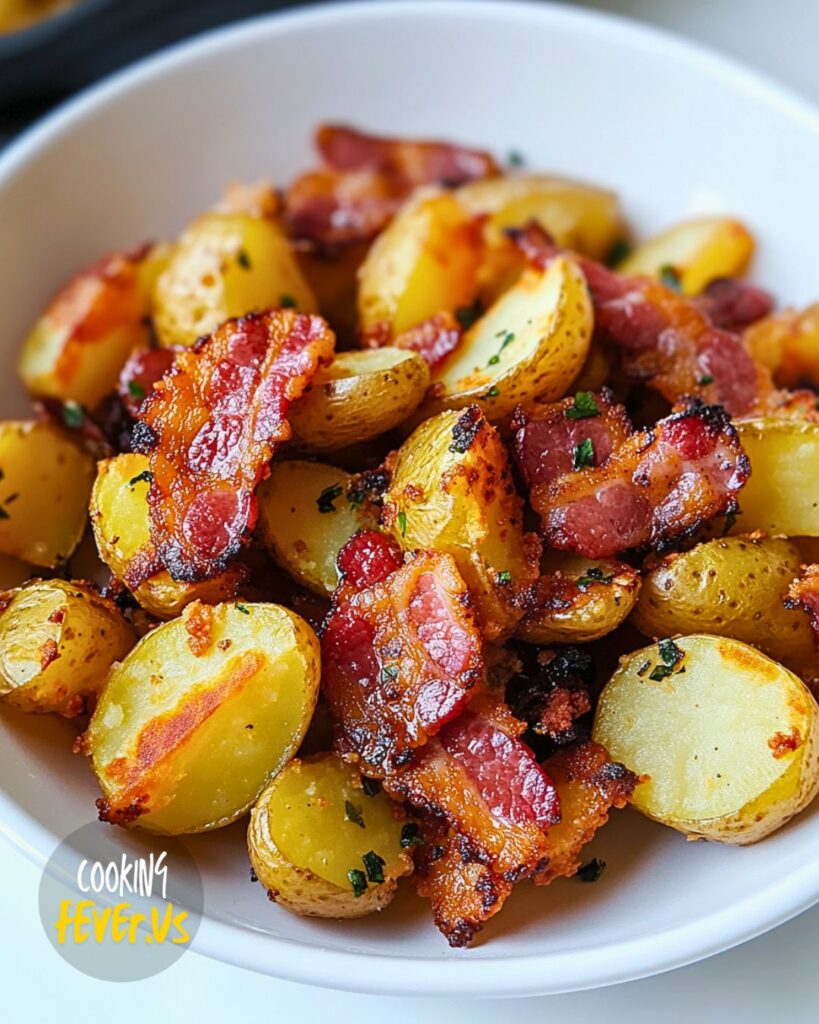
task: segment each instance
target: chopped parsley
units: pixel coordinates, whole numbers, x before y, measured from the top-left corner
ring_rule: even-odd
[[[337,483],[324,489],[320,494],[316,501],[319,512],[324,514],[336,511],[334,502],[343,492],[343,487]]]
[[[622,237],[615,240],[611,245],[607,253],[605,262],[612,268],[624,260],[631,253],[631,245],[627,238]]]
[[[583,575],[578,578],[576,582],[580,590],[584,592],[595,583],[601,583],[605,585],[610,585],[614,577],[614,573],[607,574],[598,566],[590,566]]]
[[[574,447],[572,455],[572,464],[573,470],[577,471],[583,468],[589,467],[594,465],[595,457],[595,453],[592,439],[587,437],[579,444]]]
[[[715,381],[713,375],[709,374],[703,374],[697,378],[697,384],[701,386],[706,386],[711,384]]]
[[[399,511],[397,518],[399,528],[402,538],[406,536],[407,524],[407,514],[403,511]]]
[[[733,529],[737,522],[739,513],[734,511],[726,513],[723,529],[723,536],[727,535]]]
[[[258,877],[255,872],[255,871],[251,866],[250,873],[250,879],[252,883],[256,883],[258,881]]]
[[[245,615],[249,615],[249,609],[244,605],[236,602],[235,606],[236,610]]]
[[[249,257],[247,253],[244,249],[241,249],[238,254],[237,259],[238,263],[243,269],[247,270],[251,269],[251,262]]]
[[[684,653],[674,641],[668,638],[659,641],[658,648],[662,664],[657,663],[648,678],[653,681],[660,681],[673,674],[678,665],[684,659]]]
[[[65,426],[70,429],[79,429],[83,426],[84,418],[84,412],[81,405],[77,402],[73,400],[69,400],[63,403],[62,412],[63,421]]]
[[[380,681],[383,683],[387,683],[396,679],[399,674],[399,668],[395,665],[386,665],[381,668],[380,677]]]
[[[500,357],[505,348],[514,341],[515,337],[514,332],[505,329],[497,332],[496,337],[501,338],[501,344],[497,353],[491,356],[488,362],[489,366],[497,365],[500,361]]]
[[[500,393],[500,389],[494,384],[482,397],[485,399],[489,399],[497,397]]]
[[[146,391],[138,381],[134,380],[130,380],[128,383],[128,391],[131,396],[137,399],[142,399],[146,396]]]
[[[366,827],[365,823],[362,816],[361,808],[355,804],[348,800],[345,800],[345,820],[349,821],[363,829]]]
[[[348,490],[347,497],[348,502],[355,507],[359,507],[363,502],[366,496],[366,491],[363,489]]]
[[[384,882],[384,876],[383,869],[385,865],[385,860],[371,850],[361,856],[364,864],[368,881],[379,884]]]
[[[579,881],[586,883],[593,883],[598,881],[606,867],[606,862],[598,858],[593,858],[578,869],[576,876]]]
[[[476,299],[471,305],[458,308],[455,312],[455,318],[463,331],[467,331],[483,314],[483,307],[480,300]]]
[[[153,479],[153,473],[149,470],[144,470],[136,476],[130,479],[127,485],[132,488],[138,483],[143,481],[150,483]]]
[[[408,822],[402,826],[400,840],[400,844],[402,848],[410,848],[425,845],[424,839],[418,835],[418,825],[413,822]]]
[[[379,780],[362,776],[362,784],[363,792],[369,797],[377,796],[381,791],[381,784]]]
[[[497,365],[500,361],[500,354],[496,354],[491,356],[486,365],[491,366]]]
[[[352,869],[346,874],[349,880],[356,898],[362,897],[367,889],[367,881],[363,872],[358,869]]]
[[[673,265],[667,264],[659,268],[660,281],[665,286],[679,292],[681,289],[681,281],[679,273]]]
[[[512,578],[510,570],[504,570],[497,573],[495,578],[498,585],[505,586],[510,583]]]
[[[507,156],[507,162],[510,167],[521,167],[525,165],[525,160],[522,154],[517,150],[510,150]]]
[[[637,676],[643,677],[651,666],[650,660],[646,660],[637,670]]]
[[[11,518],[11,517],[7,510],[0,505],[0,520],[7,520]]]
[[[11,504],[19,498],[19,492],[13,492],[4,500],[4,504],[7,505]]]
[[[280,308],[296,308],[297,304],[296,300],[292,295],[285,293],[280,296]]]
[[[601,414],[596,401],[592,393],[588,391],[578,391],[574,397],[573,404],[565,412],[566,419],[577,420],[596,417]]]

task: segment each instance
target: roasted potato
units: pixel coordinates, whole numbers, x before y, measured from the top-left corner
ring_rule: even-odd
[[[489,424],[476,405],[462,412],[448,411],[436,415],[419,426],[400,448],[395,460],[390,488],[385,498],[383,519],[403,548],[441,551],[452,555],[474,599],[483,630],[490,640],[512,633],[523,614],[523,601],[537,575],[538,541],[523,531],[523,505],[514,487],[507,452],[496,430]]]
[[[358,272],[369,248],[369,242],[356,242],[327,252],[320,248],[295,252],[298,263],[316,300],[319,312],[332,326],[337,335],[339,344],[354,342],[358,320],[357,305]]]
[[[55,568],[69,557],[79,544],[86,526],[88,498],[94,477],[94,460],[62,430],[45,422],[7,421],[0,423],[0,552],[39,567]]]
[[[291,425],[295,444],[300,450],[317,453],[334,451],[373,438],[394,428],[416,410],[424,398],[430,379],[427,363],[415,352],[389,347],[338,353],[330,365],[319,370],[313,379],[311,390],[291,408],[288,418]]]
[[[144,609],[163,619],[174,618],[190,601],[199,600],[212,604],[227,600],[236,594],[241,579],[241,568],[231,567],[216,578],[194,583],[176,581],[157,562],[150,534],[150,522],[147,496],[150,483],[149,459],[141,454],[127,453],[99,462],[90,502],[90,518],[99,555],[117,579],[127,586]]]
[[[361,328],[366,332],[377,328],[382,337],[395,337],[437,313],[446,310],[451,312],[472,302],[477,288],[477,273],[480,257],[480,237],[472,219],[451,194],[423,190],[404,206],[388,227],[379,235],[371,247],[359,271],[358,311]]]
[[[110,256],[74,277],[56,296],[39,319],[23,345],[17,370],[25,387],[32,395],[57,398],[62,401],[74,401],[88,408],[94,408],[104,396],[115,390],[120,371],[133,350],[148,343],[150,339],[148,320],[156,278],[167,263],[170,251],[164,246],[150,246],[136,252]]]
[[[581,643],[594,641],[611,632],[623,623],[636,603],[640,586],[640,574],[629,565],[612,559],[592,560],[572,553],[549,550],[543,553],[534,602],[517,628],[516,637],[542,646],[557,643]]]
[[[751,462],[752,475],[740,494],[741,525],[737,524],[735,532],[763,531],[772,535],[819,537],[819,423],[785,419],[763,418],[736,422],[736,426],[743,446]]]
[[[745,272],[754,252],[754,238],[748,229],[739,221],[723,217],[708,216],[687,220],[672,226],[656,236],[640,244],[617,267],[617,271],[630,275],[646,275],[661,279],[665,276],[673,276],[683,294],[691,296],[698,294],[713,280],[724,277],[741,275]]]
[[[200,337],[210,334],[225,320],[259,310],[294,305],[302,312],[316,312],[316,301],[297,263],[288,241],[274,214],[275,202],[268,207],[251,205],[247,210],[233,208],[208,212],[196,219],[183,234],[167,267],[158,279],[155,294],[155,325],[161,345],[191,345]]]
[[[666,640],[627,656],[604,689],[598,705],[593,732],[594,739],[644,780],[636,789],[632,803],[645,814],[692,837],[738,844],[750,844],[773,832],[810,803],[819,788],[819,735],[816,702],[799,678],[751,646],[729,638],[698,634],[676,640]]]
[[[796,388],[809,384],[814,388],[819,387],[819,302],[800,311],[788,310],[773,314],[753,324],[745,330],[743,337],[747,347],[755,359],[772,371],[777,384],[783,387]]]
[[[349,490],[355,478],[344,471],[322,463],[293,460],[272,463],[270,477],[258,489],[259,515],[259,534],[265,547],[274,560],[298,582],[324,598],[332,594],[338,582],[336,563],[339,550],[359,529],[373,529],[377,524],[377,516],[362,493]]]
[[[226,825],[249,809],[270,778],[282,768],[300,746],[316,704],[320,674],[320,648],[314,632],[304,620],[286,608],[272,604],[224,604],[213,606],[197,603],[187,607],[182,617],[150,631],[121,663],[114,667],[82,743],[104,794],[100,815],[109,822],[167,834],[199,832]]]
[[[592,307],[583,275],[571,258],[559,257],[544,271],[532,268],[525,270],[520,277],[465,334],[458,348],[433,375],[430,399],[422,406],[421,415],[430,415],[445,408],[461,408],[473,403],[480,406],[490,421],[497,422],[509,416],[518,404],[531,405],[535,400],[553,401],[563,397],[583,366],[589,350],[593,323]]]
[[[136,642],[136,633],[113,602],[100,596],[94,587],[83,583],[53,579],[32,581],[8,596],[0,618],[0,699],[27,712],[55,712],[70,718],[83,713],[102,689],[112,664],[126,655]]]
[[[799,610],[789,610],[783,605],[790,583],[798,577],[802,560],[799,549],[788,540],[753,536],[733,536],[701,543],[691,550],[666,556],[645,574],[638,604],[632,616],[632,623],[647,636],[657,638],[679,633],[706,632],[751,643],[798,673],[819,662],[819,658],[807,615]]]
[[[379,790],[364,791],[359,770],[328,753],[304,760],[294,760],[269,783],[252,810],[248,835],[248,847],[254,872],[273,900],[294,913],[314,917],[356,918],[384,908],[396,894],[398,879],[412,871],[412,858],[402,844],[402,822],[397,815],[398,807]]]

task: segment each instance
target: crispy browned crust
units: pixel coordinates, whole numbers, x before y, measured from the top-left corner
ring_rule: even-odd
[[[787,607],[804,610],[808,615],[815,638],[819,639],[819,564],[804,565],[799,578],[790,584],[785,602]]]

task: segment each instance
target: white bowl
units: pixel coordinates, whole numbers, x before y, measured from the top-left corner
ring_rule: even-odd
[[[790,303],[811,300],[819,288],[819,208],[815,201],[819,117],[799,100],[727,61],[658,33],[609,17],[541,4],[416,2],[331,6],[257,20],[213,33],[138,65],[74,100],[30,132],[0,158],[0,307],[3,311],[2,374],[5,417],[27,408],[13,375],[18,343],[50,294],[68,274],[109,250],[172,234],[217,196],[226,181],[272,175],[281,181],[310,162],[310,133],[319,120],[343,120],[384,133],[444,137],[525,154],[528,164],[606,183],[620,191],[634,224],[648,230],[694,211],[734,211],[753,225],[761,244],[755,275]],[[472,950],[450,951],[431,923],[426,907],[407,894],[380,916],[352,924],[299,919],[271,905],[249,880],[242,824],[190,842],[205,877],[206,913],[195,948],[214,957],[290,980],[370,992],[505,995],[567,991],[640,977],[702,958],[761,933],[819,901],[819,813],[815,808],[771,838],[748,850],[692,843],[629,812],[619,812],[591,847],[609,866],[596,886],[564,881],[539,891],[522,885]],[[72,729],[65,724],[3,712],[0,829],[40,862],[73,829],[93,818],[96,789],[85,764],[69,752]]]

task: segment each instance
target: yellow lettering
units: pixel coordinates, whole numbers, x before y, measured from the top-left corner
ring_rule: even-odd
[[[127,902],[123,902],[116,905],[114,909],[112,925],[111,930],[113,941],[118,944],[126,935],[126,927],[129,916],[126,912],[130,910],[130,904]]]
[[[128,938],[129,944],[134,945],[136,941],[136,932],[140,922],[145,921],[146,919],[145,915],[140,913],[136,913],[131,917]]]
[[[85,912],[87,908],[92,908],[95,906],[94,901],[89,900],[79,901],[76,905],[76,913],[73,932],[74,941],[78,944],[84,943],[89,938],[89,932],[82,929],[82,925],[91,923],[91,919]]]
[[[182,926],[182,922],[189,916],[187,911],[179,911],[173,918],[173,924],[179,933],[177,937],[171,940],[173,944],[183,944],[190,941],[190,937],[186,929]]]
[[[96,942],[100,944],[104,941],[106,929],[111,913],[111,908],[109,907],[100,913],[95,907],[92,911],[92,915],[94,924],[94,937]]]
[[[54,926],[57,931],[58,937],[58,944],[64,944],[66,936],[66,928],[75,920],[69,909],[73,907],[73,900],[62,900],[60,904],[60,912],[59,917]]]
[[[162,926],[160,928],[157,907],[151,907],[151,914],[152,930],[155,940],[159,943],[164,942],[171,924],[173,911],[172,904],[167,904],[165,910]]]

